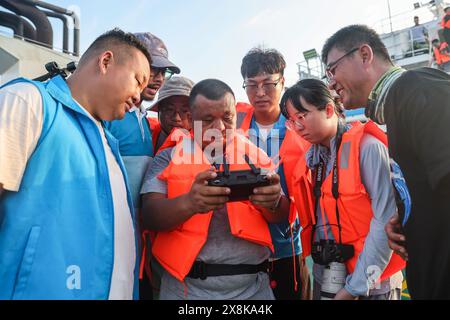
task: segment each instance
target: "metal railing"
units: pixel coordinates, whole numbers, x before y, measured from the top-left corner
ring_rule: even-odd
[[[413,34],[411,28],[406,30],[398,31],[390,34],[386,34],[382,36],[382,40],[386,46],[391,57],[395,62],[402,59],[407,58],[423,55],[429,55],[431,51],[431,37],[419,39],[419,38],[414,39]]]
[[[53,43],[53,27],[47,18],[55,18],[61,20],[63,25],[62,36],[63,34],[62,52],[76,56],[80,56],[80,20],[78,16],[74,11],[59,7],[43,1],[31,0],[0,0],[0,7],[9,11],[0,10],[4,21],[1,25],[14,30],[14,37],[36,44],[53,49],[55,49]],[[69,21],[73,19],[73,48],[71,52],[69,49]],[[24,27],[29,25],[30,30],[34,31],[35,36],[31,35],[27,36],[30,32],[26,33]],[[24,17],[31,20],[31,25]],[[15,16],[17,21],[11,21]]]
[[[298,72],[299,78],[300,80],[304,79],[313,78],[322,80],[325,74],[324,71],[324,67],[322,62],[321,61],[320,57],[315,58],[310,60],[307,60],[297,63],[298,68]]]

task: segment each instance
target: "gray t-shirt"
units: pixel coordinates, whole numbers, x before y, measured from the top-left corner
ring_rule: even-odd
[[[274,298],[268,275],[264,273],[245,275],[210,277],[205,280],[186,278],[184,284],[171,276],[167,271],[163,272],[160,293],[160,300],[177,300],[181,299],[194,300],[219,299],[224,300],[232,299],[243,300],[273,300]],[[195,260],[211,264],[251,264],[256,265],[262,263],[270,257],[271,253],[269,249],[265,247],[236,237],[231,234],[229,222],[226,208],[214,211],[209,230],[207,241]],[[164,150],[157,155],[145,176],[141,194],[152,193],[159,193],[167,195],[167,184],[157,177],[171,162],[173,148]]]

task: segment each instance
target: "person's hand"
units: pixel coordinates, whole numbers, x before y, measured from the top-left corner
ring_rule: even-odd
[[[280,176],[276,174],[267,175],[271,185],[256,188],[253,192],[249,199],[255,206],[273,211],[281,199],[281,193],[282,189],[280,183]]]
[[[355,300],[358,298],[353,296],[344,288],[342,288],[336,295],[334,299],[335,300]]]
[[[404,234],[402,232],[402,226],[398,214],[397,214],[386,224],[385,229],[388,239],[388,244],[391,249],[396,253],[402,257],[406,261],[408,261],[408,254],[404,243],[406,239]]]
[[[208,186],[208,180],[213,179],[217,177],[217,174],[212,167],[211,169],[200,173],[196,176],[195,180],[186,198],[189,203],[189,208],[192,213],[207,213],[211,211],[223,208],[225,204],[229,201],[229,195],[231,191],[229,188],[221,187],[214,187]]]

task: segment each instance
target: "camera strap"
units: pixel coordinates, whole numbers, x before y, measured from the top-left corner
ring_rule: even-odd
[[[339,243],[342,244],[342,227],[340,221],[340,217],[338,205],[339,191],[339,180],[338,159],[339,151],[341,144],[344,131],[344,125],[340,122],[338,122],[338,129],[335,141],[335,157],[333,167],[332,193],[335,199],[336,207],[336,217],[338,226],[339,234]]]
[[[342,229],[340,221],[340,216],[338,207],[339,189],[338,159],[338,153],[341,145],[342,139],[343,134],[345,130],[344,124],[339,121],[338,126],[337,132],[335,140],[335,158],[333,164],[332,175],[332,194],[336,201],[336,211],[337,225],[339,233],[339,243],[342,244]],[[319,164],[316,166],[315,170],[316,174],[314,188],[313,190],[315,198],[315,203],[314,212],[316,223],[318,219],[317,212],[319,204],[320,198],[323,195],[321,190],[326,174],[326,166],[324,161],[320,160]],[[317,225],[314,225],[312,234],[311,239],[311,243],[314,243],[314,236]]]
[[[323,161],[321,160],[317,166],[316,164],[315,173],[315,182],[313,190],[315,198],[314,213],[314,215],[316,223],[312,227],[311,238],[311,245],[313,248],[314,240],[314,236],[317,228],[317,224],[318,218],[317,212],[319,204],[320,198],[322,196],[321,187],[322,187],[325,173],[325,165]]]

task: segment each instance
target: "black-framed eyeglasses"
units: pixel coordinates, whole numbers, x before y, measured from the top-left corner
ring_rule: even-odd
[[[274,90],[284,77],[280,77],[279,79],[272,82],[265,82],[258,84],[251,83],[247,83],[244,81],[243,85],[243,89],[250,93],[255,93],[260,87],[265,91],[263,92],[268,93]]]
[[[346,53],[335,61],[327,65],[325,69],[326,79],[329,81],[327,82],[331,82],[335,75],[335,72],[338,65],[341,61],[352,54],[358,50],[359,50],[359,47],[358,47],[350,50],[350,51]]]
[[[169,80],[174,75],[174,71],[168,68],[164,68],[152,67],[151,69],[151,73],[153,77],[154,78],[160,74],[162,74],[165,80]]]

